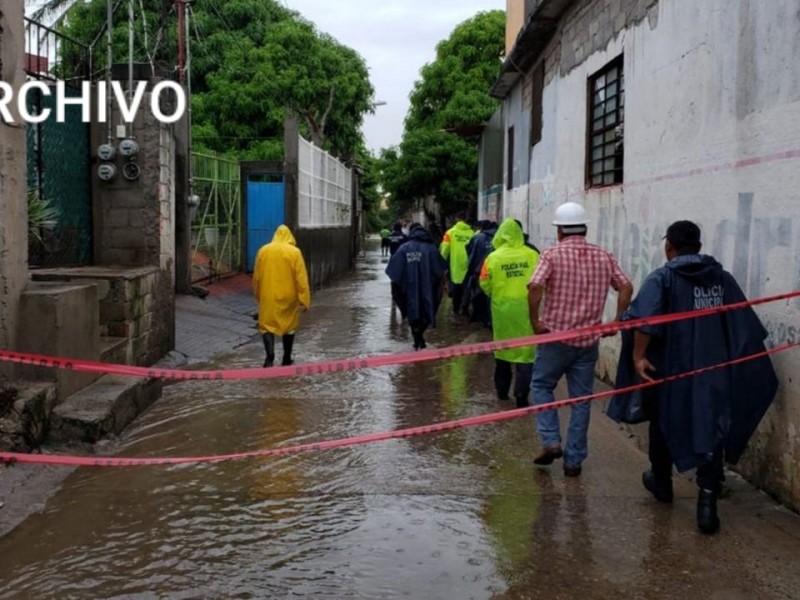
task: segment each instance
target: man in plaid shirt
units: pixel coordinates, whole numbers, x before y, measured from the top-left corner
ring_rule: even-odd
[[[529,308],[531,320],[535,334],[570,330],[600,324],[609,287],[618,292],[616,318],[620,317],[631,301],[633,290],[632,284],[610,252],[586,241],[587,221],[583,207],[569,201],[557,208],[553,224],[558,227],[558,244],[544,251],[529,284]],[[550,343],[539,346],[531,382],[532,402],[537,405],[554,402],[553,392],[560,378],[566,374],[570,398],[592,394],[600,335],[591,335],[561,343]],[[566,445],[562,451],[559,418],[555,409],[538,413],[536,419],[543,450],[534,460],[534,464],[547,465],[564,456],[564,475],[577,477],[581,472],[581,465],[588,455],[587,435],[590,417],[590,402],[572,405]],[[542,297],[545,305],[540,316]]]

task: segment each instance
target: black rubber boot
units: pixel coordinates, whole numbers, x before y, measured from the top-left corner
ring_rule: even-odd
[[[410,327],[413,339],[414,345],[414,350],[426,349],[426,343],[424,337],[424,333],[426,329],[426,325],[418,321],[413,322],[415,323],[410,323]]]
[[[697,524],[701,532],[710,535],[716,533],[720,527],[720,522],[717,512],[717,494],[710,490],[701,489],[698,494],[697,507]]]
[[[282,365],[284,366],[293,365],[292,354],[294,339],[294,334],[286,334],[282,336],[283,350],[283,354]]]
[[[667,479],[658,479],[651,469],[643,472],[642,477],[642,481],[645,488],[652,493],[655,498],[660,502],[665,503],[671,503],[673,500],[673,488],[671,478]]]
[[[275,357],[274,348],[275,342],[274,335],[270,333],[266,333],[262,335],[266,353],[266,357],[263,367],[270,367],[274,365],[274,361]]]

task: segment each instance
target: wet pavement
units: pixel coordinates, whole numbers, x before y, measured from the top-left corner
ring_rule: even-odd
[[[0,598],[490,598],[494,599],[627,598],[800,598],[800,519],[732,475],[727,479],[731,495],[720,503],[723,532],[709,539],[695,532],[693,483],[677,478],[675,506],[658,505],[640,486],[640,473],[647,461],[626,433],[606,419],[599,405],[594,408],[589,457],[580,478],[564,478],[559,464],[542,470],[531,463],[539,448],[531,416],[499,424],[315,453],[175,467],[87,468],[74,471],[42,510],[0,540]],[[204,455],[253,450],[419,425],[512,408],[494,398],[491,356],[473,356],[450,360],[295,379],[227,382],[183,382],[166,387],[162,398],[127,431],[114,451],[127,456]],[[412,338],[389,303],[389,287],[377,245],[371,245],[355,273],[314,295],[295,344],[296,362],[410,350]],[[258,366],[263,360],[263,347],[250,331],[247,289],[210,297],[216,304],[183,308],[203,312],[210,323],[232,312],[230,327],[199,332],[207,341],[200,344],[188,327],[178,347],[197,346],[195,359],[209,359],[216,344],[237,349],[212,361],[219,368]],[[427,337],[432,347],[486,339],[488,332],[450,316],[444,305],[439,327]]]

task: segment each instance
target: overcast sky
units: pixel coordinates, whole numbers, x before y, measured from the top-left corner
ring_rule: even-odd
[[[316,24],[319,30],[329,33],[339,41],[360,53],[368,65],[376,100],[388,103],[376,108],[376,113],[365,118],[364,131],[368,149],[375,150],[399,143],[402,136],[403,124],[409,105],[408,97],[423,65],[434,60],[436,44],[449,36],[456,25],[482,11],[498,9],[505,10],[505,0],[284,0],[284,4]]]

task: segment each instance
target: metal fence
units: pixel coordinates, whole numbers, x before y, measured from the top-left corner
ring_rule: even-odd
[[[82,121],[81,106],[67,105],[64,122],[57,122],[53,87],[57,81],[66,81],[65,95],[78,96],[81,82],[91,76],[91,54],[88,46],[26,17],[25,22],[25,58],[24,67],[28,78],[42,80],[50,85],[51,91],[49,97],[38,90],[30,90],[26,97],[28,113],[40,114],[49,109],[51,114],[44,122],[27,124],[27,174],[29,194],[29,205],[29,226],[34,228],[29,247],[29,265],[34,266],[54,267],[90,264],[92,256],[92,214],[90,170],[89,125]],[[48,211],[48,219],[43,226],[39,226],[42,209]]]
[[[303,229],[329,227],[349,227],[351,223],[351,201],[352,179],[351,171],[335,158],[320,148],[300,137],[299,144],[298,187],[298,226]]]
[[[192,282],[209,280],[221,276],[238,272],[243,269],[241,228],[242,218],[242,209],[240,179],[240,167],[237,161],[210,154],[193,152],[191,157],[194,194],[199,196],[199,204],[194,210],[192,222]]]
[[[40,79],[54,81],[63,81],[80,86],[80,81],[91,79],[92,59],[91,51],[89,46],[66,35],[29,18],[25,17],[25,70],[28,75]]]

